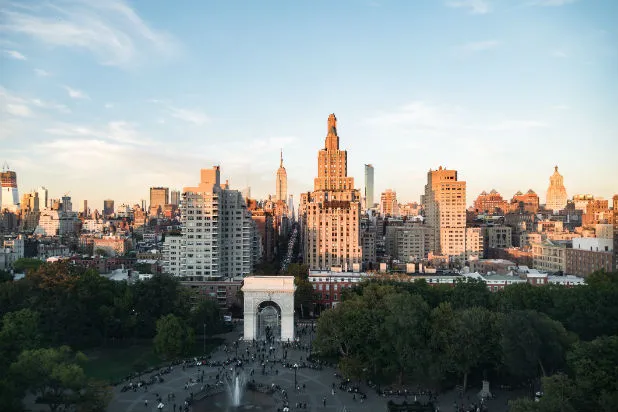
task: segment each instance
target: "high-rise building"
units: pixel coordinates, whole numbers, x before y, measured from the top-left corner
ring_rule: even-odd
[[[282,151],[281,150],[280,161],[280,166],[277,171],[276,176],[276,200],[280,201],[287,202],[287,175],[286,170],[283,165]]]
[[[540,203],[538,195],[530,188],[525,195],[520,191],[516,192],[511,201],[509,209],[512,212],[522,213],[520,212],[536,213],[539,208],[539,203]]]
[[[65,194],[62,198],[62,211],[67,212],[72,212],[72,206],[71,197]]]
[[[170,239],[170,243],[164,246],[164,271],[185,277],[189,280],[203,280],[218,276],[231,277],[244,276],[251,273],[255,260],[254,248],[258,248],[255,235],[256,227],[246,206],[245,201],[239,191],[223,188],[220,182],[220,167],[216,166],[211,169],[202,169],[200,182],[197,187],[184,187],[181,201],[181,219],[182,237],[178,245],[178,239]],[[180,250],[171,246],[180,246]]]
[[[380,205],[380,211],[383,216],[395,217],[399,216],[399,206],[397,200],[396,192],[391,189],[386,189],[386,191],[381,194]]]
[[[176,190],[172,190],[170,193],[170,203],[173,205],[178,206],[180,203],[181,194],[180,191]]]
[[[84,217],[88,216],[88,204],[87,200],[84,200],[83,203],[83,215]]]
[[[547,192],[546,205],[546,209],[550,209],[556,212],[560,210],[564,209],[567,203],[567,193],[563,181],[563,176],[558,173],[558,166],[555,166],[555,170],[552,176],[550,176],[550,184]]]
[[[22,196],[20,207],[22,212],[38,212],[40,208],[39,198],[38,196],[38,192],[34,191],[33,192],[27,193]]]
[[[425,187],[424,204],[426,223],[431,229],[431,251],[435,254],[449,256],[463,256],[465,252],[466,202],[466,181],[457,181],[457,171],[444,169],[440,166],[438,170],[428,172],[427,178],[428,182]]]
[[[163,187],[150,187],[150,208],[163,208],[167,204],[169,204],[169,188]]]
[[[324,148],[318,152],[318,176],[314,180],[314,191],[301,194],[301,214],[303,222],[303,232],[304,262],[312,269],[328,269],[335,267],[345,271],[352,270],[359,270],[362,260],[362,252],[360,242],[360,191],[354,188],[354,178],[347,176],[347,151],[339,149],[339,139],[336,126],[337,120],[334,114],[330,114],[327,123],[327,134]]]
[[[365,209],[373,208],[374,204],[374,168],[372,164],[365,164],[365,184],[364,193],[365,205]]]
[[[1,173],[0,171],[1,195],[1,209],[7,209],[12,212],[19,212],[19,201],[20,201],[18,193],[16,173],[10,170],[8,164],[5,162]]]
[[[42,186],[37,189],[39,201],[39,208],[42,209],[47,208],[49,207],[48,200],[48,190],[44,187]]]
[[[105,217],[113,215],[115,210],[114,207],[114,200],[108,199],[104,201],[103,214]]]

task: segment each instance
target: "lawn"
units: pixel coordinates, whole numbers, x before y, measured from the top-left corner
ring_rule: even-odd
[[[134,345],[128,345],[113,347],[102,347],[84,352],[89,357],[89,362],[84,366],[84,370],[87,376],[104,380],[110,382],[115,382],[129,375],[135,371],[134,364],[138,361],[143,362],[149,368],[164,364],[164,360],[155,353],[152,342],[145,341]],[[215,337],[206,339],[206,353],[210,353],[223,342],[223,339]],[[189,356],[195,356],[203,354],[204,345],[203,340],[197,338]]]

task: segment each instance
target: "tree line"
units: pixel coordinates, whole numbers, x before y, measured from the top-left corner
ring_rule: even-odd
[[[534,286],[527,284],[512,285],[499,292],[489,292],[484,282],[472,280],[460,282],[454,286],[430,286],[423,279],[412,282],[368,281],[344,293],[342,302],[334,308],[323,312],[318,321],[315,346],[320,356],[336,359],[343,373],[351,379],[366,380],[383,385],[412,383],[444,388],[460,385],[464,392],[471,381],[478,383],[485,378],[494,383],[524,386],[532,391],[541,380],[544,396],[539,403],[522,398],[512,403],[511,410],[516,412],[575,411],[614,411],[618,401],[618,279],[618,273],[596,272],[587,279],[587,285],[571,288],[556,285]]]
[[[84,375],[83,367],[87,359],[80,351],[94,347],[124,345],[152,339],[156,351],[166,360],[188,354],[197,333],[211,335],[222,331],[223,324],[217,303],[205,300],[191,307],[190,291],[171,276],[155,275],[150,279],[133,283],[112,281],[100,275],[97,271],[61,262],[28,266],[26,278],[15,281],[7,274],[0,273],[0,400],[3,410],[23,410],[22,400],[27,392],[32,393],[53,411],[63,406],[78,410],[103,410],[111,397],[105,383],[91,380]]]

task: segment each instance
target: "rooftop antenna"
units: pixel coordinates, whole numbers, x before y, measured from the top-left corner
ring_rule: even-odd
[[[9,171],[10,169],[7,161],[4,161],[3,166],[3,172]]]

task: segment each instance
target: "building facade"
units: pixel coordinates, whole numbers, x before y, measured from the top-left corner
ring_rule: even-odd
[[[354,188],[354,178],[347,176],[347,151],[339,149],[339,137],[337,133],[337,119],[333,113],[328,117],[327,128],[327,134],[324,148],[318,152],[318,176],[314,181],[314,191],[301,194],[301,208],[303,232],[304,262],[312,269],[329,269],[333,267],[339,267],[345,271],[359,268],[362,261],[362,251],[360,243],[360,192]]]
[[[567,203],[567,193],[563,181],[563,176],[558,173],[558,166],[555,166],[555,170],[553,174],[550,178],[550,184],[548,190],[547,189],[546,206],[545,204],[546,209],[550,209],[556,212],[560,210],[564,209]]]
[[[484,191],[480,194],[474,202],[473,206],[475,213],[482,213],[494,215],[502,215],[508,212],[508,204],[499,193],[495,190],[491,190],[489,194]]]
[[[282,152],[281,150],[280,161],[280,165],[277,171],[276,176],[276,200],[280,201],[287,202],[288,198],[287,193],[287,173],[285,168],[283,165],[283,161]]]
[[[150,187],[150,208],[163,208],[165,204],[169,204],[169,188],[165,187]]]
[[[551,273],[556,272],[565,272],[566,268],[566,251],[569,242],[563,241],[553,241],[546,239],[539,243],[532,243],[533,263],[534,268],[543,271]]]
[[[444,169],[440,166],[438,170],[427,172],[427,182],[423,199],[427,226],[431,228],[431,250],[434,254],[452,257],[465,255],[466,203],[466,181],[458,181],[457,171]]]
[[[374,207],[374,168],[372,164],[364,164],[365,176],[364,174],[365,179],[364,196],[365,209],[369,209]]]
[[[571,275],[585,277],[598,270],[604,270],[611,273],[614,270],[615,264],[613,249],[613,239],[589,238],[573,238],[573,247],[566,249],[566,254],[565,273]]]
[[[16,172],[9,170],[9,165],[5,163],[2,172],[0,172],[0,209],[6,209],[14,213],[19,212],[20,201],[18,192]]]
[[[399,205],[398,205],[396,192],[391,189],[386,189],[386,191],[381,194],[380,203],[380,213],[384,216],[397,217],[400,215],[399,210]]]

